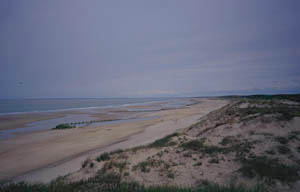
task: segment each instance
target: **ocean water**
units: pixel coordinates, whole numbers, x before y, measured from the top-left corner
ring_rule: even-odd
[[[154,105],[148,106],[144,108],[130,108],[127,110],[137,112],[142,112],[157,111],[162,109],[182,107],[186,105],[194,102],[188,98],[184,99],[180,98],[115,98],[113,99],[12,99],[0,100],[0,115],[11,114],[16,114],[21,113],[59,111],[77,109],[87,109],[91,112],[96,108],[106,108],[119,107],[140,104],[151,104],[159,102],[163,102],[158,105]],[[13,137],[18,134],[27,133],[37,131],[48,130],[55,127],[57,125],[63,123],[68,123],[86,121],[90,121],[95,120],[95,117],[92,117],[87,114],[67,114],[63,117],[55,118],[45,120],[37,121],[29,123],[22,127],[19,127],[14,129],[0,130],[0,139],[7,139]],[[117,123],[134,121],[143,120],[147,120],[149,117],[145,118],[130,117],[129,116],[115,121],[101,122],[93,122],[87,126],[97,126],[110,124]],[[151,117],[149,118],[158,118],[156,117]]]
[[[22,113],[29,112],[57,111],[62,110],[78,109],[85,108],[110,107],[115,107],[127,105],[155,102],[173,100],[169,98],[103,98],[99,99],[95,98],[91,98],[89,99],[0,99],[0,114]]]
[[[0,130],[0,140],[3,139],[7,139],[13,137],[17,134],[27,133],[36,131],[49,130],[53,128],[57,125],[63,123],[69,123],[74,122],[74,118],[76,119],[75,122],[79,119],[81,121],[88,121],[96,119],[88,116],[89,115],[83,114],[76,114],[74,115],[68,115],[64,117],[60,118],[56,118],[47,120],[38,121],[31,123],[27,124],[25,127],[19,128],[14,129]],[[107,121],[90,123],[89,125],[83,124],[84,125],[79,125],[79,127],[84,126],[91,127],[98,126],[115,124],[119,123],[130,122],[145,120],[150,120],[156,118],[158,118],[158,116],[152,116],[154,117],[135,118],[123,119],[112,121]]]

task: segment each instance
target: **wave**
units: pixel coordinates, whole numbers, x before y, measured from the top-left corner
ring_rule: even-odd
[[[0,116],[9,115],[29,114],[36,113],[48,113],[59,112],[70,111],[83,110],[102,109],[107,109],[114,108],[125,107],[141,105],[149,105],[162,102],[163,101],[174,100],[174,98],[168,98],[170,99],[165,99],[150,101],[141,102],[131,103],[116,104],[110,105],[95,106],[81,107],[70,107],[58,109],[40,110],[25,111],[11,112],[7,112],[1,113],[0,111]]]

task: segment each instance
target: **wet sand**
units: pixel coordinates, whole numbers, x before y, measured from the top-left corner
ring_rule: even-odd
[[[47,113],[40,114],[34,113],[27,113],[29,114],[11,115],[1,115],[0,118],[0,130],[12,129],[21,128],[26,126],[26,124],[31,123],[38,121],[52,119],[57,118],[61,118],[65,116],[65,114],[61,113],[51,113],[53,114]]]
[[[144,112],[136,113],[135,116],[140,118],[155,117],[145,120],[138,120],[131,122],[123,122],[99,126],[94,126],[82,128],[77,128],[65,130],[49,130],[17,135],[16,137],[5,140],[0,140],[0,179],[13,179],[14,181],[47,182],[59,176],[62,176],[78,170],[85,159],[89,157],[93,158],[105,151],[109,151],[121,148],[123,149],[149,143],[155,140],[171,133],[179,129],[185,128],[197,122],[202,116],[227,104],[227,101],[222,100],[204,99],[198,99],[201,103],[177,109],[164,110],[152,112]],[[142,108],[138,105],[137,109]],[[125,109],[123,112],[127,113]]]

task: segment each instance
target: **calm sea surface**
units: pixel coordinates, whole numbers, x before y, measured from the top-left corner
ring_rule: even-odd
[[[130,105],[135,104],[152,102],[165,101],[170,100],[170,98],[112,98],[109,99],[103,98],[99,99],[0,99],[0,114],[19,113],[28,112],[51,111],[65,110],[74,109],[86,108],[99,107],[115,107],[125,105]]]

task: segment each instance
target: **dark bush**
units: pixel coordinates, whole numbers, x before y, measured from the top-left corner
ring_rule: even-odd
[[[255,156],[255,157],[248,159],[246,159],[242,160],[242,166],[239,170],[244,176],[249,177],[251,178],[256,176],[257,175],[262,178],[264,178],[270,181],[275,179],[286,183],[298,181],[296,180],[300,179],[300,178],[298,174],[299,168],[295,166],[287,165],[281,163],[276,159],[271,159],[264,156]]]
[[[280,143],[282,144],[286,144],[290,141],[286,138],[281,136],[277,137],[275,137],[275,140]]]
[[[277,145],[277,149],[279,153],[284,154],[289,154],[291,151],[289,148],[283,145],[279,145],[278,147]]]
[[[64,124],[60,124],[58,125],[54,128],[52,129],[67,129],[74,128],[76,127],[71,125],[71,124],[66,123]]]
[[[95,159],[99,162],[104,161],[111,159],[110,158],[110,157],[109,153],[106,152],[102,154]]]

